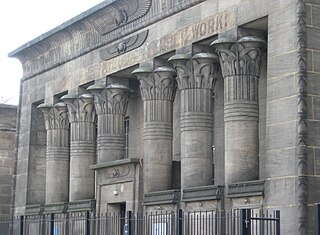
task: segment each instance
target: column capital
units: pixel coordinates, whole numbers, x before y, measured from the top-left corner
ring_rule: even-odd
[[[152,71],[151,69],[147,68],[139,68],[133,71],[132,74],[137,77],[140,83],[141,94],[143,101],[148,100],[167,100],[173,102],[175,97],[176,91],[176,83],[175,79],[176,75],[176,71],[170,67],[162,66],[164,67],[159,67]]]
[[[260,77],[261,68],[263,63],[263,56],[266,49],[266,42],[263,40],[256,37],[250,36],[240,38],[237,42],[231,39],[225,38],[221,38],[216,40],[211,43],[211,46],[215,49],[219,56],[223,77],[236,76],[251,76]]]
[[[105,86],[101,84],[96,84],[91,86],[86,89],[94,95],[94,99],[96,111],[98,115],[103,114],[118,114],[125,115],[127,108],[130,96],[133,91],[126,86],[119,84],[112,84]]]
[[[70,123],[77,122],[95,122],[95,118],[94,101],[93,95],[87,93],[79,96],[77,95],[69,94],[62,97],[61,100],[67,105]]]
[[[67,106],[62,101],[54,105],[50,104],[42,104],[37,107],[38,108],[43,112],[45,121],[46,130],[57,129],[69,129],[69,125],[68,114]]]
[[[214,87],[217,75],[218,69],[218,56],[211,53],[204,52],[202,53],[198,53],[192,56],[192,58],[190,54],[178,54],[170,57],[168,61],[172,63],[177,71],[178,74],[177,79],[178,85],[180,90],[189,89],[207,89],[214,90]]]

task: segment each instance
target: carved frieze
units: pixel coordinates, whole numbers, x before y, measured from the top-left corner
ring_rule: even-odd
[[[125,115],[127,108],[130,96],[133,91],[127,87],[123,85],[119,84],[111,84],[106,87],[104,85],[96,84],[96,85],[89,86],[87,90],[89,91],[94,95],[94,99],[96,111],[98,115],[103,114],[116,114]]]
[[[122,54],[135,49],[139,47],[144,43],[147,38],[148,34],[148,30],[147,30],[130,37],[129,38],[118,43],[107,47],[107,48],[101,50],[100,52],[100,56],[102,60],[108,60]]]
[[[66,95],[61,98],[66,105],[67,105],[69,117],[69,121],[70,123],[75,122],[95,122],[95,116],[96,116],[94,108],[94,102],[93,95],[89,94],[82,94],[81,96],[67,95]]]
[[[38,108],[43,112],[45,121],[46,130],[55,129],[69,129],[69,125],[68,114],[67,106],[62,102],[61,102],[54,105],[50,105],[42,104],[37,107]]]
[[[117,0],[112,3],[107,7],[103,8],[99,10],[94,14],[89,17],[88,20],[100,34],[104,35],[114,30],[119,27],[129,23],[144,16],[148,11],[151,5],[151,0]]]
[[[101,182],[107,179],[113,179],[127,177],[130,173],[130,165],[121,165],[123,166],[119,166],[107,168],[104,169],[99,171],[98,178],[98,183],[103,183]]]

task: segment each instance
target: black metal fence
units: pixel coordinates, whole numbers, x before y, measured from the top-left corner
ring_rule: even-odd
[[[133,214],[131,211],[124,215],[116,214],[109,214],[97,215],[89,212],[77,213],[50,214],[22,216],[15,218],[0,220],[0,231],[8,231],[1,234],[24,235],[104,235],[205,235],[216,235],[220,234],[233,235],[280,235],[280,211],[267,211],[247,209],[239,209],[228,211],[217,210],[207,211],[183,212],[182,210],[156,213]]]

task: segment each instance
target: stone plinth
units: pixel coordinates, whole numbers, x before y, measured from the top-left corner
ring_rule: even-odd
[[[173,119],[173,105],[176,89],[176,84],[175,79],[176,73],[173,68],[165,67],[159,67],[153,71],[149,69],[141,68],[134,70],[132,74],[136,76],[140,83],[141,96],[143,101],[144,111],[143,142],[144,140],[144,193],[154,192],[155,191],[168,190],[172,188],[172,147],[173,131],[172,127]]]
[[[263,56],[266,43],[262,40],[254,37],[243,37],[236,42],[225,38],[218,39],[211,44],[215,48],[219,55],[222,72],[224,79],[224,102],[225,142],[225,179],[226,183],[232,183],[259,179],[259,110],[258,87],[259,78],[263,61]]]
[[[111,84],[107,86],[100,84],[96,84],[89,87],[88,90],[94,95],[95,101],[95,106],[96,112],[98,116],[97,125],[97,162],[101,163],[118,160],[124,158],[124,119],[126,112],[130,95],[133,92],[129,88],[123,85],[119,84]]]
[[[49,105],[43,104],[38,106],[44,115],[47,134],[46,157],[46,204],[65,202],[69,202],[69,122],[67,114],[67,106],[63,103],[58,103],[54,105]]]
[[[80,96],[68,94],[61,98],[68,107],[70,127],[70,183],[69,198],[70,202],[87,199],[94,199],[94,173],[89,167],[94,164],[96,159],[95,156],[96,135],[95,114],[93,98],[92,94],[84,94]]]
[[[212,184],[212,133],[213,129],[212,112],[212,97],[215,84],[218,65],[218,56],[208,53],[198,53],[191,58],[186,54],[178,54],[168,59],[174,66],[178,72],[177,81],[181,96],[180,98],[181,102],[181,164],[181,187],[185,188],[208,185]]]

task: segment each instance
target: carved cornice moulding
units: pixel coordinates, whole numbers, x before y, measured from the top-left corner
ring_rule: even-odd
[[[22,62],[24,73],[23,80],[26,80],[72,60],[109,43],[130,34],[169,16],[202,2],[206,0],[174,0],[170,1],[140,0],[118,0],[114,1],[106,1],[46,33],[15,50],[9,53],[9,57],[17,58]]]

